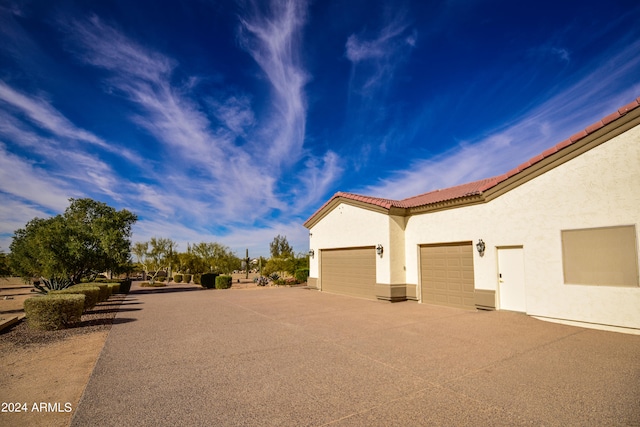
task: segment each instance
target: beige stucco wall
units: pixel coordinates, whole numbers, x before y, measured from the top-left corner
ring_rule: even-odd
[[[318,222],[310,230],[310,249],[314,250],[315,256],[310,259],[310,277],[319,278],[320,249],[331,249],[382,245],[384,249],[382,257],[376,256],[376,277],[377,283],[390,284],[392,279],[398,279],[401,275],[401,281],[392,283],[404,283],[404,271],[401,267],[404,263],[404,236],[402,228],[404,224],[404,218],[395,218],[383,213],[360,208],[342,202]],[[394,267],[392,275],[392,262]],[[391,251],[392,242],[394,247]],[[400,244],[396,242],[400,239]]]
[[[484,204],[408,217],[405,236],[406,276],[407,283],[419,283],[419,244],[464,241],[483,239],[487,246],[484,258],[474,251],[474,266],[476,289],[497,290],[497,246],[520,246],[524,247],[527,313],[531,315],[635,328],[640,328],[640,288],[584,286],[563,284],[561,230],[635,224],[636,233],[640,233],[640,127],[637,127]]]

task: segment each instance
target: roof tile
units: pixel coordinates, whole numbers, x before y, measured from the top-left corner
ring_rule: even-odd
[[[569,139],[572,143],[577,141],[583,138],[589,134],[584,130],[581,130],[583,131],[578,132],[570,137]]]
[[[638,108],[639,102],[636,100],[635,100],[630,103],[622,107],[617,111],[619,111],[621,115],[623,115],[636,108],[637,106]]]

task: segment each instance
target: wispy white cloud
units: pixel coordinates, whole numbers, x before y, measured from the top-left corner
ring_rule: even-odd
[[[270,113],[272,121],[275,125],[267,131],[273,141],[268,148],[267,160],[273,165],[292,164],[300,158],[305,135],[306,115],[306,102],[304,87],[309,77],[300,64],[300,42],[302,38],[302,28],[305,22],[307,3],[301,0],[270,0],[268,14],[259,13],[258,4],[253,4],[252,16],[242,19],[240,38],[245,48],[258,64],[266,75],[274,93],[273,107]]]
[[[415,47],[417,42],[417,31],[414,29],[410,31],[410,25],[403,12],[397,12],[379,31],[373,38],[363,34],[351,34],[348,38],[345,45],[345,56],[352,64],[351,89],[365,95],[384,85],[392,78],[396,68],[403,57],[409,53],[411,49]]]
[[[438,155],[415,161],[405,169],[393,172],[387,177],[355,191],[360,193],[395,199],[401,199],[437,189],[498,175],[505,172],[567,138],[637,97],[640,92],[640,83],[629,85],[623,80],[630,75],[630,71],[640,66],[640,59],[637,55],[640,45],[640,41],[624,47],[609,57],[608,61],[598,62],[592,72],[569,84],[560,92],[543,101],[522,116],[486,132],[486,135],[473,140],[461,141],[454,147]]]
[[[53,210],[62,210],[66,207],[68,198],[78,194],[68,187],[65,182],[52,176],[46,171],[33,162],[24,159],[7,151],[5,143],[0,142],[0,191]]]

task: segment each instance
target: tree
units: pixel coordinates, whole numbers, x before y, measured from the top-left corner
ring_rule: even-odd
[[[280,257],[285,258],[293,256],[294,252],[292,247],[288,243],[286,236],[277,235],[270,244],[270,249],[271,257],[274,258]]]
[[[121,272],[129,265],[131,228],[137,219],[136,215],[125,209],[118,211],[104,203],[85,198],[83,199],[69,199],[70,205],[63,214],[46,219],[35,218],[26,224],[25,228],[15,231],[10,248],[10,264],[15,273],[26,279],[39,276],[52,277],[65,277],[76,283],[83,277],[106,271]]]
[[[215,242],[207,243],[204,242],[193,245],[191,248],[192,252],[201,260],[200,264],[203,272],[229,273],[235,270],[240,269],[241,265],[241,260],[227,247]]]
[[[147,242],[136,242],[133,246],[132,251],[145,270],[145,277],[148,273],[152,272],[151,282],[153,283],[160,271],[169,272],[173,264],[178,264],[177,257],[175,250],[177,246],[176,242],[168,238],[161,238],[153,237]]]
[[[4,277],[9,276],[12,274],[9,263],[9,259],[7,255],[2,251],[0,251],[0,277]]]

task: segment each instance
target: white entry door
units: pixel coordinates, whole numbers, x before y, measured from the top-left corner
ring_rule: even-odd
[[[499,295],[500,309],[513,311],[526,312],[526,303],[523,248],[500,248],[498,251],[499,277]]]

